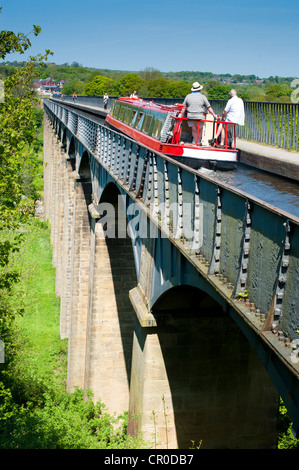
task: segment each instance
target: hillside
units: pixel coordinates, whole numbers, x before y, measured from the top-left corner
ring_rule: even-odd
[[[258,77],[254,75],[242,75],[238,74],[232,75],[228,73],[219,74],[198,71],[162,72],[150,67],[140,71],[98,69],[85,67],[76,62],[62,64],[48,63],[41,69],[37,71],[36,79],[44,79],[51,77],[56,82],[64,81],[64,87],[59,91],[70,96],[74,91],[79,95],[103,95],[106,90],[111,95],[121,95],[129,93],[136,89],[139,96],[148,97],[165,97],[182,98],[188,93],[193,82],[197,81],[204,85],[204,93],[211,99],[227,99],[229,89],[233,87],[237,89],[238,93],[244,100],[290,102],[290,96],[293,90],[291,86],[294,77]],[[5,77],[19,67],[23,64],[18,62],[1,62],[0,67],[0,76]]]

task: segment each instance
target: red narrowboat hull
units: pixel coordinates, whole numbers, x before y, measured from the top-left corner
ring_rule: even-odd
[[[108,114],[106,120],[111,127],[155,151],[166,155],[178,161],[195,169],[199,169],[203,167],[212,169],[231,170],[235,169],[238,161],[238,153],[236,149],[225,148],[223,149],[219,149],[209,146],[202,146],[185,143],[170,143],[162,142],[124,123],[114,118]]]

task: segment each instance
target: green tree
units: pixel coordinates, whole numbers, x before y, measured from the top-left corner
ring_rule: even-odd
[[[251,101],[257,101],[261,99],[264,99],[264,93],[265,95],[264,88],[258,85],[254,84],[247,87],[246,88],[246,92],[248,97],[247,99]]]
[[[210,88],[209,87],[208,94],[208,99],[219,99],[228,100],[230,96],[229,97],[229,92],[231,88],[231,87],[224,85],[217,85]]]
[[[265,100],[268,101],[286,102],[290,102],[290,96],[292,92],[292,89],[289,85],[285,84],[270,84],[266,89]]]
[[[266,96],[269,95],[274,97],[289,96],[291,95],[292,89],[287,85],[278,84],[274,84],[269,86],[268,86],[266,90]]]
[[[147,84],[148,92],[149,96],[152,97],[166,97],[167,95],[167,90],[168,82],[165,78],[161,77],[162,78],[156,78],[149,80]]]
[[[167,92],[169,97],[172,98],[183,98],[188,94],[190,93],[191,89],[191,84],[188,83],[183,81],[178,81],[174,82],[172,81],[168,83],[167,88]]]
[[[126,96],[129,94],[133,93],[134,90],[136,90],[138,95],[140,89],[144,86],[145,82],[144,80],[135,73],[130,73],[120,78],[119,83],[119,94],[122,96]]]
[[[209,90],[214,87],[219,86],[219,82],[215,80],[209,80],[205,86],[205,91],[208,93]]]
[[[88,96],[103,96],[106,91],[109,95],[117,95],[118,91],[118,87],[116,82],[113,80],[107,77],[97,74],[99,75],[94,76],[93,79],[86,84],[84,90],[84,94]]]
[[[0,105],[0,241],[0,336],[7,333],[7,327],[14,316],[22,311],[22,307],[14,308],[10,300],[12,290],[18,279],[18,275],[12,264],[13,255],[18,251],[22,235],[16,231],[21,219],[33,209],[33,202],[30,196],[30,192],[25,196],[24,186],[29,182],[27,176],[29,167],[28,162],[32,162],[32,152],[30,148],[35,139],[37,124],[34,108],[39,105],[39,100],[35,96],[31,84],[33,78],[35,74],[35,67],[46,59],[51,51],[47,50],[44,56],[30,57],[29,61],[25,62],[22,67],[17,67],[14,72],[9,74],[4,81],[4,100]],[[13,52],[24,53],[31,45],[28,35],[4,30],[0,32],[1,41],[0,58],[5,58],[6,54]],[[40,27],[34,25],[33,30],[34,35],[39,35]]]
[[[155,78],[159,78],[162,77],[162,73],[158,70],[152,67],[146,67],[144,70],[139,72],[140,77],[148,81]]]
[[[83,95],[85,86],[79,79],[74,78],[65,83],[61,91],[63,93],[66,95],[71,95],[75,92],[78,95]]]
[[[31,47],[31,42],[29,36],[30,33],[26,35],[22,33],[18,33],[16,34],[11,31],[3,30],[0,33],[0,40],[1,38],[0,47],[0,59],[4,59],[7,54],[15,52],[18,52],[22,54],[29,48]],[[33,25],[32,33],[36,36],[41,32],[41,28],[39,26]],[[2,11],[2,7],[0,7],[0,15]]]
[[[249,101],[250,100],[250,96],[247,91],[248,90],[240,90],[242,91],[238,91],[238,96],[245,101]]]

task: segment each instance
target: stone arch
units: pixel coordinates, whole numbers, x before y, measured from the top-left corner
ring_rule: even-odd
[[[182,312],[194,312],[198,313],[207,308],[207,304],[211,308],[223,311],[220,305],[206,293],[193,285],[177,285],[163,292],[163,294],[157,299],[152,308],[152,312],[154,316],[159,316],[160,313],[168,312],[172,313],[177,311]]]
[[[67,130],[65,126],[62,131],[61,147],[66,151],[67,149]]]
[[[68,152],[68,154],[71,159],[75,159],[76,157],[76,144],[75,137],[73,136],[71,136]]]
[[[87,150],[85,150],[82,155],[80,160],[79,165],[78,172],[81,178],[88,179],[90,180],[91,177],[90,160],[89,154]]]
[[[57,125],[57,138],[60,142],[62,139],[62,128],[61,121],[59,121]]]
[[[58,120],[56,116],[54,114],[52,117],[52,127],[54,131],[55,134],[57,134],[57,126]]]
[[[108,182],[104,188],[102,193],[101,195],[100,202],[106,202],[111,203],[115,205],[117,204],[118,198],[121,194],[120,191],[117,186],[114,182]]]
[[[229,314],[228,309],[223,309],[221,305],[206,292],[189,285],[180,285],[171,288],[162,295],[151,308],[158,326],[151,328],[143,328],[139,325],[135,330],[132,395],[130,402],[130,413],[140,414],[140,421],[131,420],[129,430],[133,435],[141,430],[148,439],[154,434],[161,448],[173,448],[188,449],[194,443],[204,449],[243,448],[276,448],[276,432],[275,413],[278,397],[273,385],[257,355]],[[155,426],[153,422],[152,411],[155,411]]]

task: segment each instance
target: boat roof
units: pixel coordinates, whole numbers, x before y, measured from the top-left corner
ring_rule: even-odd
[[[176,103],[173,105],[166,105],[157,103],[153,101],[147,101],[143,99],[137,98],[123,97],[119,97],[116,101],[122,102],[145,109],[163,112],[165,112],[165,113],[178,110],[179,112],[182,108],[182,104],[178,103]]]

